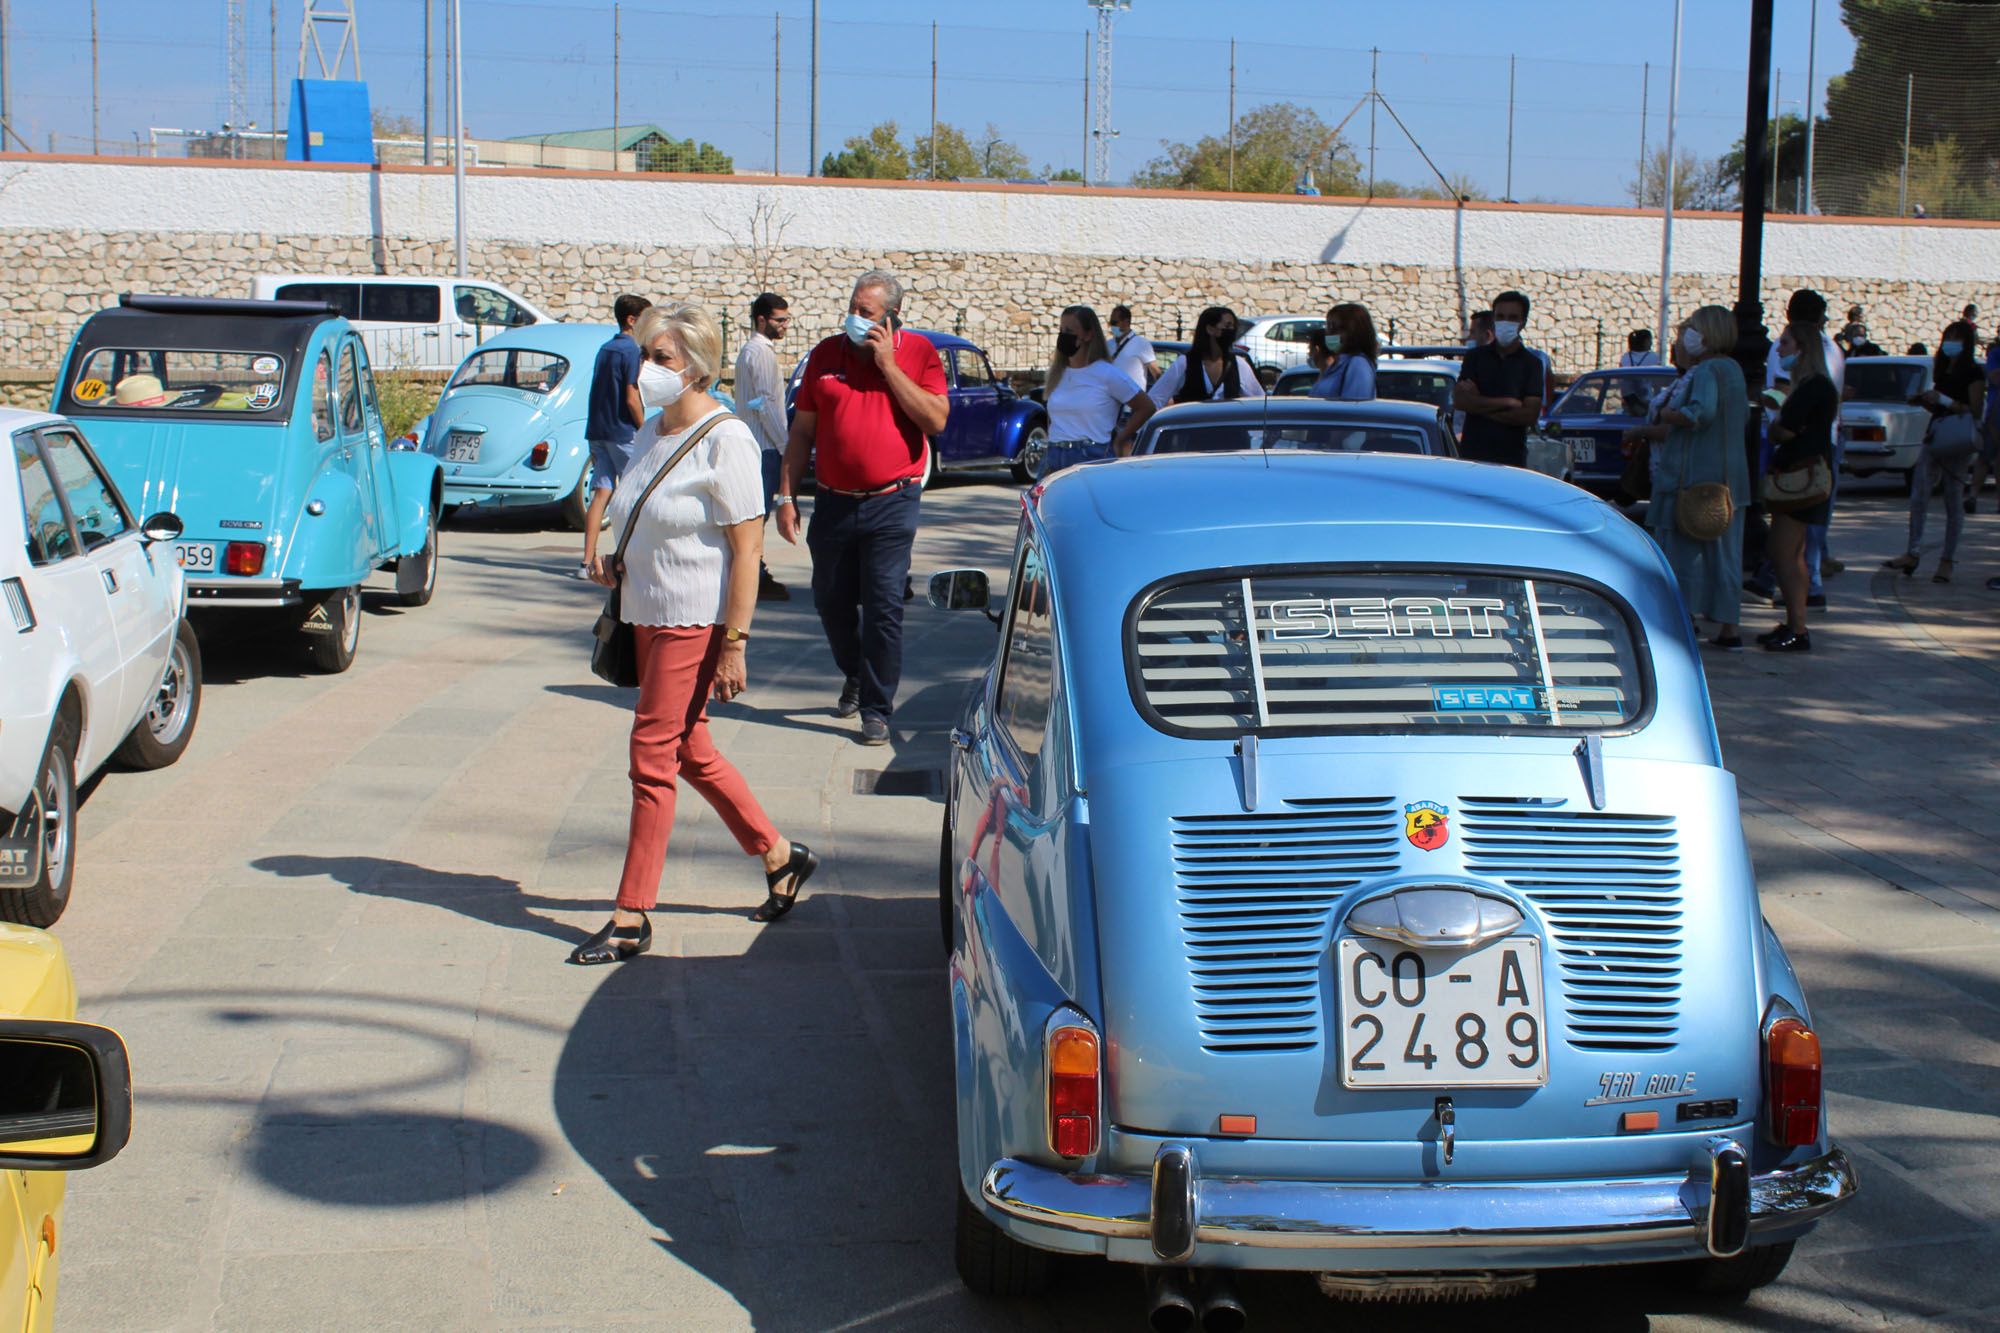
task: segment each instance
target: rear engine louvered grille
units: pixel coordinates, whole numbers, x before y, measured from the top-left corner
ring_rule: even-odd
[[[1312,1050],[1321,1040],[1321,971],[1329,946],[1330,913],[1336,899],[1366,878],[1395,872],[1401,817],[1389,798],[1325,798],[1284,802],[1284,809],[1268,813],[1176,817],[1172,822],[1178,902],[1204,1049],[1227,1054]]]
[[[1459,820],[1468,870],[1507,883],[1537,904],[1547,922],[1562,988],[1569,1043],[1578,1049],[1607,1052],[1662,1052],[1676,1045],[1682,982],[1683,910],[1677,832],[1671,817],[1564,809],[1561,801],[1463,797]]]

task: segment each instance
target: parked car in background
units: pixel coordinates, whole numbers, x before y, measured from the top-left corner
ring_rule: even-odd
[[[1268,389],[1286,369],[1306,363],[1311,345],[1325,330],[1324,316],[1279,315],[1240,319],[1237,345],[1250,359],[1262,384]]]
[[[1312,1272],[1328,1294],[1351,1299],[1459,1299],[1520,1291],[1544,1268],[1677,1262],[1672,1274],[1708,1291],[1748,1292],[1777,1278],[1799,1237],[1853,1193],[1856,1179],[1823,1114],[1820,1042],[1787,952],[1761,916],[1733,778],[1723,766],[1696,639],[1668,565],[1646,533],[1591,496],[1520,469],[1405,456],[1265,454],[1153,458],[1067,470],[1026,496],[994,659],[953,728],[942,825],[939,896],[957,1079],[958,1273],[979,1293],[1028,1295],[1057,1251],[1153,1268],[1154,1327],[1243,1326],[1227,1277],[1238,1268]],[[992,586],[983,570],[934,575],[933,605],[984,609]]]
[[[1257,399],[1176,404],[1158,411],[1142,427],[1134,443],[1133,456],[1256,450],[1292,450],[1312,452],[1383,452],[1453,457],[1457,451],[1437,412],[1426,405],[1382,399],[1357,402],[1267,397]]]
[[[564,521],[579,532],[585,524],[593,476],[585,434],[589,392],[597,351],[617,330],[609,324],[544,324],[499,334],[468,355],[453,374],[432,413],[413,434],[421,450],[438,460],[443,470],[443,503],[448,509],[463,505],[499,507],[560,504]]]
[[[1670,366],[1591,371],[1579,377],[1544,413],[1538,427],[1530,433],[1532,442],[1567,454],[1570,482],[1607,498],[1618,495],[1625,462],[1621,441],[1626,431],[1643,424],[1656,396],[1667,391],[1679,376]]]
[[[1442,412],[1449,412],[1459,369],[1455,362],[1431,359],[1404,359],[1383,357],[1376,362],[1376,391],[1378,399],[1424,403]],[[1301,365],[1285,371],[1271,389],[1272,396],[1291,397],[1308,395],[1319,374],[1311,365]]]
[[[141,523],[75,423],[51,413],[0,408],[0,434],[9,440],[9,465],[0,481],[0,585],[7,617],[0,621],[0,831],[18,840],[0,852],[0,920],[52,926],[69,901],[75,867],[78,788],[114,757],[133,768],[159,768],[176,762],[190,741],[200,709],[202,678],[200,648],[185,618],[184,576],[165,546],[181,531],[173,513],[158,513]]]
[[[442,479],[436,458],[389,447],[363,342],[346,320],[327,304],[129,295],[85,321],[66,355],[55,392],[57,406],[77,418],[120,488],[142,511],[170,504],[186,528],[172,550],[186,574],[189,606],[204,613],[278,612],[296,624],[319,671],[342,672],[354,661],[361,625],[361,585],[377,568],[395,571],[395,596],[404,606],[424,606],[434,593]]]
[[[109,1028],[75,1022],[76,986],[61,943],[41,930],[0,923],[0,1327],[32,1333],[49,1333],[54,1327],[61,1259],[76,1244],[64,1229],[65,1174],[109,1163],[128,1142],[132,1118],[131,1063],[122,1039]]]
[[[1906,493],[1912,484],[1913,470],[1932,419],[1928,409],[1910,401],[1933,387],[1933,360],[1925,356],[1851,357],[1846,364],[1840,426],[1844,439],[1842,471],[1858,478],[1886,472],[1899,474]]]
[[[1026,483],[1039,474],[1047,446],[1047,414],[1043,404],[1017,393],[1004,377],[996,375],[984,350],[964,337],[938,331],[910,328],[905,331],[926,338],[938,351],[948,384],[949,409],[945,431],[931,440],[925,484],[934,484],[942,475],[957,470],[1008,466],[1017,480]],[[787,382],[786,407],[788,421],[793,412],[797,384],[806,362],[802,359],[794,368]]]
[[[1155,365],[1158,372],[1163,375],[1179,358],[1188,354],[1191,349],[1191,343],[1183,341],[1172,341],[1152,340],[1155,356]]]
[[[325,302],[345,317],[361,336],[372,363],[379,369],[449,370],[476,346],[504,330],[553,320],[519,294],[496,284],[474,279],[371,275],[298,275],[266,274],[252,279],[253,299]]]

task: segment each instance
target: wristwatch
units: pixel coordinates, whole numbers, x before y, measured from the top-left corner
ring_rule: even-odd
[[[732,642],[747,641],[750,636],[750,632],[734,627],[725,627],[723,637],[725,642]]]
[[[774,506],[778,506],[794,504],[794,497],[790,495],[772,495],[771,502]]]

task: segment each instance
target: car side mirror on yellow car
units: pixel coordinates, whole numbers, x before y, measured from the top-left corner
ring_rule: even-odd
[[[98,1166],[118,1155],[130,1138],[132,1096],[129,1056],[122,1038],[108,1028],[82,1023],[33,1019],[0,1019],[0,1169],[37,1170],[78,1170]]]

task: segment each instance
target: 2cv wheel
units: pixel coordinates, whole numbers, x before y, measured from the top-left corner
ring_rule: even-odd
[[[398,562],[396,599],[399,605],[410,607],[420,607],[428,604],[434,595],[438,574],[439,544],[439,517],[435,510],[428,514],[426,537],[424,547],[417,555],[401,557]],[[416,577],[406,578],[406,564],[415,564]]]
[[[962,1283],[974,1293],[992,1298],[1015,1299],[1037,1295],[1047,1288],[1051,1276],[1050,1254],[1019,1242],[998,1228],[960,1190],[958,1194],[958,1209],[955,1236],[955,1264]]]
[[[359,587],[350,587],[332,592],[310,615],[304,627],[313,664],[318,671],[327,674],[343,673],[352,665],[358,649],[361,615],[361,600]]]

